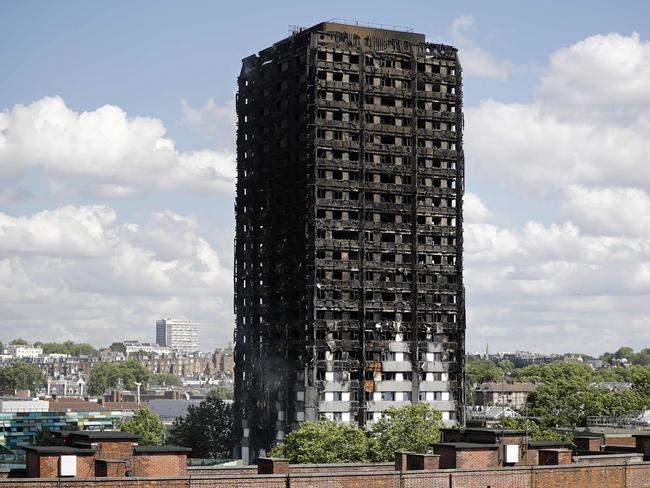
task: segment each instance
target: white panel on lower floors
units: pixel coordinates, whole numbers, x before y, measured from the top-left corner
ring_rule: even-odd
[[[400,407],[408,405],[412,405],[410,401],[374,401],[368,403],[367,408],[368,412],[380,412],[390,407]]]
[[[319,412],[349,412],[351,409],[351,401],[322,401],[318,403],[318,408]]]
[[[346,423],[351,421],[351,416],[350,412],[321,412],[321,417],[331,421],[341,422],[342,423]]]

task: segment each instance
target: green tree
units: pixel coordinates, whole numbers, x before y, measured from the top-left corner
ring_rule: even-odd
[[[182,379],[178,375],[170,373],[155,373],[149,376],[149,384],[158,385],[164,384],[167,386],[182,386],[183,384]]]
[[[385,410],[370,432],[370,457],[372,461],[381,462],[393,460],[395,451],[409,451],[421,453],[426,453],[432,444],[440,441],[440,429],[443,425],[441,413],[425,402],[400,407],[392,407]]]
[[[216,395],[210,394],[198,406],[190,405],[186,416],[178,418],[174,421],[168,437],[169,444],[192,448],[191,457],[202,458],[222,459],[231,457],[234,444],[233,439],[233,415],[232,404],[226,403]]]
[[[562,362],[552,362],[552,363],[532,365],[516,370],[514,376],[516,379],[545,383],[563,380],[576,381],[588,385],[592,379],[593,373],[590,367],[584,364],[571,362],[566,363]]]
[[[512,373],[515,369],[514,362],[513,364],[510,360],[504,359],[496,362],[496,366],[504,372],[507,373]]]
[[[44,427],[38,430],[34,440],[34,444],[38,446],[54,446],[58,444],[58,440],[56,436],[52,432],[49,428]]]
[[[283,442],[274,447],[270,452],[270,456],[287,458],[293,463],[330,463],[363,462],[367,461],[368,440],[364,432],[357,425],[339,423],[328,420],[315,422],[311,421],[301,423],[299,429],[288,434]]]
[[[29,345],[29,342],[24,339],[20,338],[16,339],[15,339],[10,342],[10,345]]]
[[[479,384],[487,382],[494,382],[499,381],[503,378],[505,371],[496,365],[493,361],[474,358],[469,357],[466,363],[465,372],[465,386],[466,400],[468,404],[474,404],[474,387]],[[507,367],[512,364],[510,361],[503,361],[503,365]]]
[[[234,396],[234,393],[232,388],[213,386],[210,390],[210,394],[211,394],[215,395],[224,400],[232,400]]]
[[[126,388],[134,388],[136,381],[143,384],[148,381],[150,375],[149,371],[136,361],[123,361],[125,362],[103,363],[97,363],[91,370],[88,385],[89,391],[91,395],[101,395],[109,386],[113,387],[117,385],[118,380],[121,379],[123,384]]]
[[[133,416],[127,421],[121,424],[121,431],[141,435],[140,444],[147,445],[162,445],[165,435],[165,427],[159,416],[151,412],[147,405],[142,405],[135,411]]]
[[[472,386],[479,383],[499,381],[503,378],[503,370],[498,367],[495,363],[489,360],[477,359],[467,360],[465,371],[466,379],[466,383]]]
[[[88,356],[95,357],[99,356],[99,352],[91,344],[85,343],[75,343],[69,340],[62,343],[52,342],[53,343],[41,342],[35,342],[34,345],[43,349],[44,354],[67,354],[73,357]]]
[[[29,363],[19,362],[10,366],[0,367],[0,388],[4,394],[12,394],[17,389],[28,389],[34,392],[45,382],[45,376],[41,370],[35,365]]]
[[[626,358],[632,360],[634,359],[634,349],[630,347],[626,346],[622,346],[624,347],[620,347],[614,354],[614,358],[615,357],[619,359]]]
[[[568,441],[572,440],[572,433],[561,433],[551,429],[542,427],[539,423],[529,419],[519,418],[505,418],[500,421],[501,426],[508,429],[528,430],[530,437],[534,440]]]

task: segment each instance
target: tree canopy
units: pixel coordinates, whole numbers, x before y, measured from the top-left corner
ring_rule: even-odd
[[[116,386],[120,378],[126,388],[133,388],[136,382],[143,383],[148,382],[150,372],[137,361],[125,361],[123,362],[116,362],[110,363],[106,362],[98,363],[92,367],[88,384],[90,395],[101,395],[110,386]]]
[[[214,394],[210,394],[198,406],[190,405],[186,416],[178,418],[174,421],[168,437],[167,443],[192,448],[191,456],[197,458],[225,459],[231,457],[234,445],[233,436],[233,413],[232,404],[224,402],[221,398]]]
[[[507,418],[507,417],[500,420],[501,426],[508,429],[528,430],[530,437],[534,440],[568,441],[572,439],[571,433],[563,434],[551,429],[542,427],[539,423],[529,419],[519,418]]]
[[[392,461],[395,451],[409,451],[421,453],[426,453],[432,444],[440,441],[440,429],[443,425],[441,413],[426,403],[421,403],[399,407],[392,407],[387,409],[382,413],[382,417],[375,423],[370,432],[370,458],[374,461]]]
[[[138,442],[143,445],[162,445],[165,435],[165,427],[159,416],[152,412],[146,405],[142,405],[137,409],[132,417],[121,425],[121,431],[141,435],[143,438]]]
[[[370,429],[364,430],[353,424],[343,424],[328,420],[303,422],[297,430],[288,434],[284,441],[271,450],[270,455],[288,458],[292,463],[335,463],[372,461],[377,462],[393,460],[395,451],[428,452],[431,444],[439,441],[442,424],[441,413],[425,403],[420,403],[401,407],[393,407],[384,411],[381,418]]]
[[[232,400],[234,396],[234,393],[232,388],[221,387],[217,386],[213,386],[210,390],[209,394],[215,395],[219,397],[224,400],[228,399]]]
[[[650,365],[650,348],[644,348],[637,353],[631,347],[623,346],[613,353],[606,352],[601,357],[602,360],[610,362],[614,359],[627,359],[630,364],[643,365]]]
[[[475,359],[469,359],[466,363],[465,371],[466,379],[466,383],[472,386],[481,383],[498,381],[502,379],[505,372],[491,360]],[[503,362],[508,368],[513,364],[509,361]]]
[[[86,343],[75,343],[69,340],[61,343],[53,342],[50,343],[46,342],[35,342],[33,346],[41,347],[44,354],[67,354],[74,357],[87,356],[97,357],[99,354],[98,350],[90,344]]]
[[[612,416],[629,414],[641,410],[650,403],[650,367],[634,365],[628,368],[608,368],[594,372],[586,365],[579,363],[555,363],[529,366],[516,371],[517,379],[540,382],[537,388],[528,395],[527,413],[539,418],[542,428],[557,426],[584,426],[588,416]],[[628,382],[634,384],[631,388],[616,392],[599,386],[604,381]]]
[[[298,430],[291,432],[286,436],[285,441],[272,449],[270,455],[276,457],[286,457],[293,463],[332,463],[363,462],[367,461],[368,451],[368,440],[363,430],[352,424],[343,424],[328,420],[315,422],[311,421],[302,423]]]
[[[45,375],[35,364],[19,362],[10,366],[6,366],[0,367],[0,388],[4,394],[12,394],[17,389],[28,389],[34,392],[45,382]]]
[[[182,386],[183,383],[181,377],[177,375],[172,373],[155,373],[150,375],[149,380],[149,384],[157,385],[176,386]]]

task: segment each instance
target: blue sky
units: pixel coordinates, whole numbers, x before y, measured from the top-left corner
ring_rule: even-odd
[[[644,214],[650,202],[647,168],[649,56],[648,38],[649,6],[646,2],[357,2],[219,2],[209,1],[66,2],[0,1],[0,242],[0,324],[0,340],[24,334],[35,340],[74,339],[105,345],[119,338],[153,339],[153,321],[163,315],[191,318],[201,322],[205,350],[232,338],[233,128],[232,102],[241,59],[288,35],[289,25],[309,26],[325,19],[340,18],[411,27],[433,41],[458,45],[463,63],[467,153],[467,239],[468,349],[482,349],[488,337],[492,349],[575,350],[597,353],[626,343],[634,347],[650,346],[648,308],[643,297],[650,291],[650,224]],[[611,323],[628,324],[629,333],[612,333]],[[51,123],[48,135],[38,128]]]

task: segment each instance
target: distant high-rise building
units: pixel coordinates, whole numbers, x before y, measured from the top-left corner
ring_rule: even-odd
[[[156,321],[156,342],[158,345],[165,346],[182,353],[193,353],[198,351],[198,328],[196,323],[188,320],[166,319],[161,319]]]
[[[464,177],[461,67],[454,47],[426,42],[423,34],[327,22],[301,30],[244,60],[238,81],[237,182],[235,260],[235,434],[245,461],[263,454],[302,421],[323,418],[363,425],[378,420],[385,408],[425,401],[441,411],[446,423],[462,422],[465,310],[462,265],[462,202]]]

